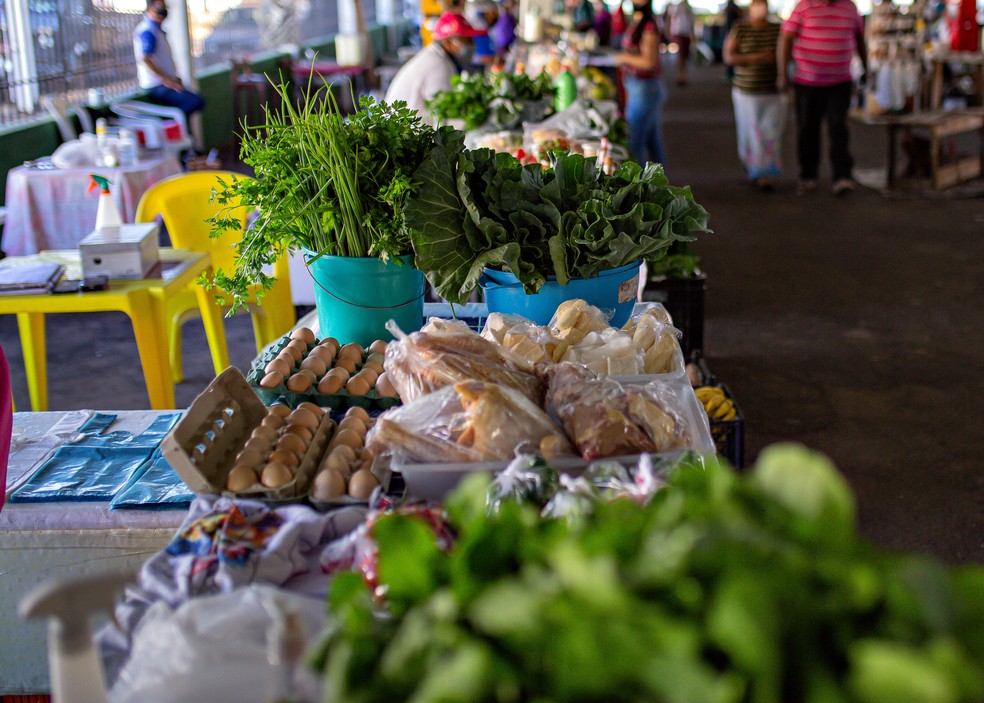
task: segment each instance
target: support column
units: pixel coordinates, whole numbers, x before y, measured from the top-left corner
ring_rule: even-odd
[[[168,17],[165,21],[168,40],[171,47],[177,73],[187,89],[198,92],[198,85],[195,73],[190,28],[188,4],[186,0],[169,0],[168,5],[169,12]],[[203,147],[203,134],[201,112],[191,115],[189,126],[196,147],[200,152]]]

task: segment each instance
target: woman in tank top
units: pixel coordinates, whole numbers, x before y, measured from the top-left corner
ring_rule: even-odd
[[[643,164],[647,162],[666,163],[661,131],[662,111],[665,100],[665,90],[660,79],[661,69],[659,50],[659,31],[650,0],[634,0],[633,21],[625,32],[622,45],[623,53],[616,55],[616,64],[621,68],[626,96],[626,119],[629,125],[629,147],[634,159]]]

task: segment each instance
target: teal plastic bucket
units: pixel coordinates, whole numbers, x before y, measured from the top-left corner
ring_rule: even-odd
[[[383,263],[379,258],[340,257],[326,255],[316,258],[314,252],[304,251],[309,271],[314,281],[315,297],[321,337],[333,337],[342,343],[356,342],[365,346],[377,339],[389,340],[392,336],[385,328],[386,321],[393,319],[404,332],[418,330],[423,324],[424,275],[413,267],[411,256],[399,257],[402,264],[394,262]]]
[[[596,277],[587,279],[573,279],[565,286],[559,285],[554,277],[550,277],[536,295],[525,294],[522,284],[513,274],[489,268],[484,269],[480,282],[489,312],[521,315],[540,325],[548,324],[558,306],[565,301],[580,298],[608,313],[614,313],[611,322],[612,326],[620,327],[630,318],[638,293],[640,261],[602,272]]]

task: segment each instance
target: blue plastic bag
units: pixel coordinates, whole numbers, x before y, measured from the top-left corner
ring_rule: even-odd
[[[149,460],[135,472],[128,482],[116,495],[110,505],[110,509],[167,509],[188,508],[195,495],[174,472],[158,448]]]

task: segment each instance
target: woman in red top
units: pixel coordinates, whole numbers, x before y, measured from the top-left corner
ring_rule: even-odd
[[[641,163],[651,162],[666,163],[661,130],[662,110],[665,99],[665,90],[660,79],[661,69],[659,50],[659,31],[650,0],[635,0],[633,21],[627,30],[623,42],[624,53],[616,55],[616,63],[622,68],[626,97],[626,117],[630,130],[630,150],[634,158]]]

